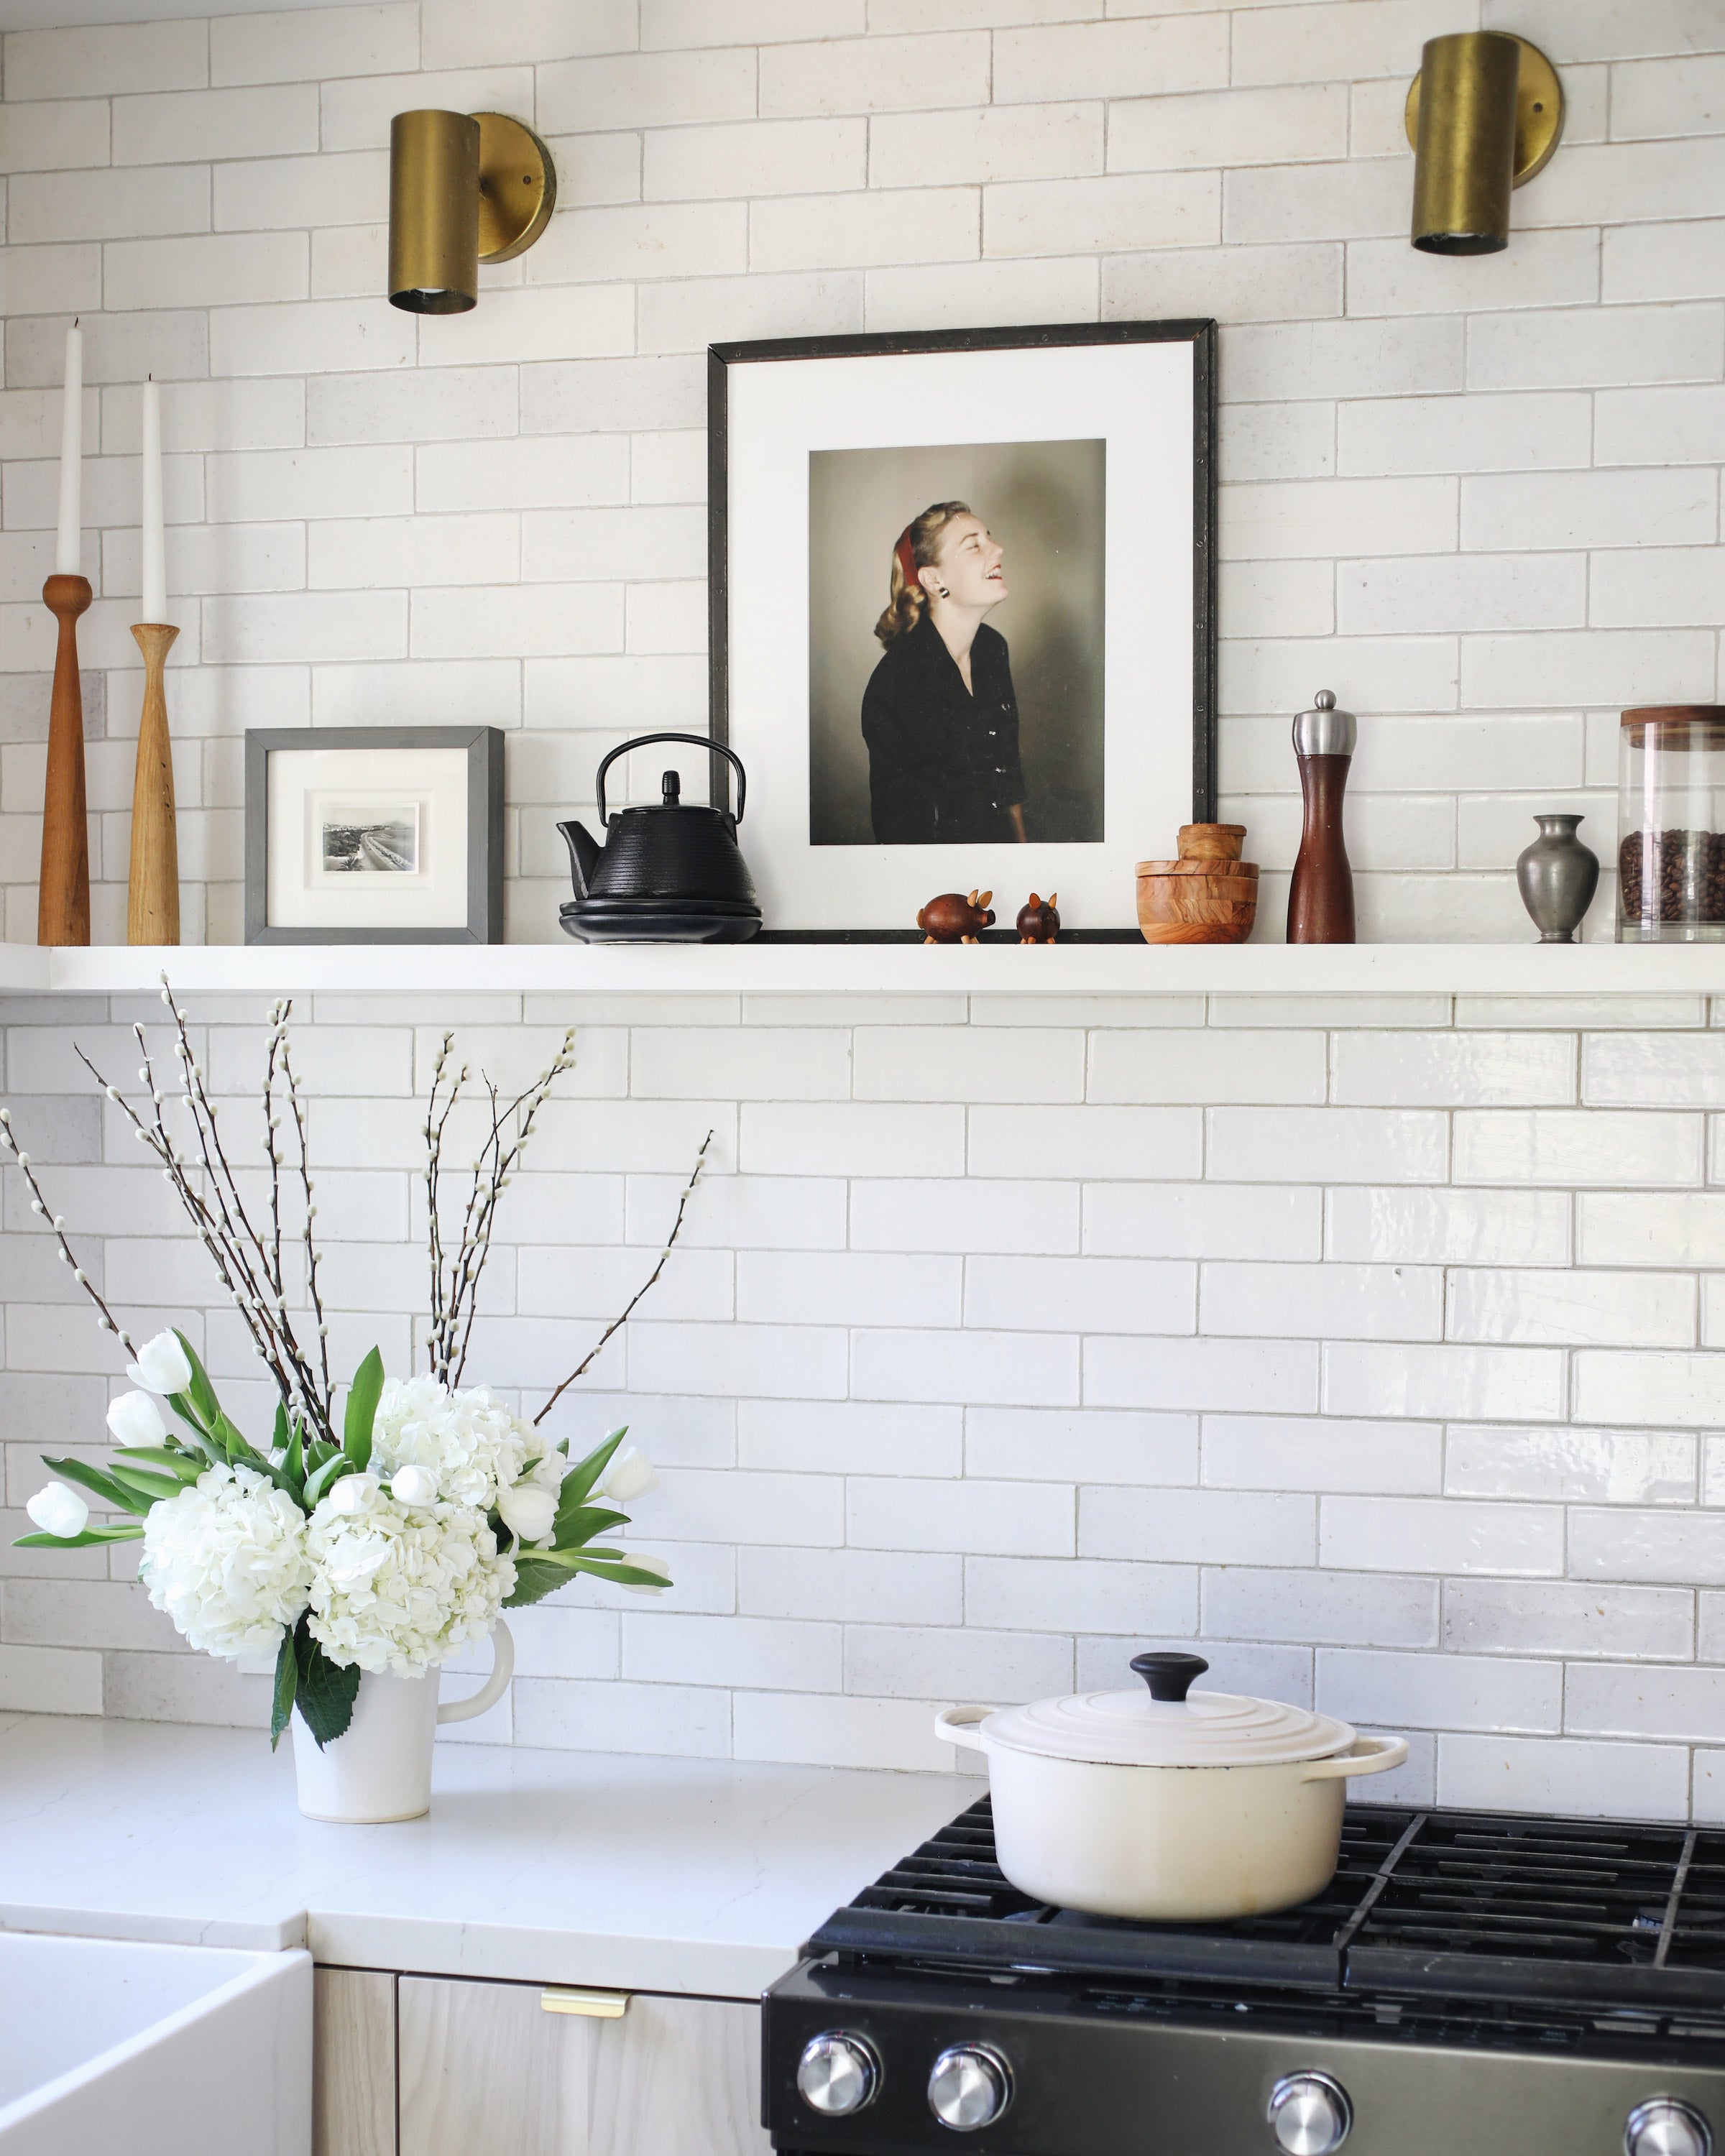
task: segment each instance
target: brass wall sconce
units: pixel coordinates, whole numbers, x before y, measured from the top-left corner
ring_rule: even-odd
[[[1433,38],[1424,45],[1421,72],[1409,89],[1405,111],[1406,132],[1417,153],[1411,241],[1415,249],[1441,254],[1466,255],[1501,251],[1509,244],[1511,192],[1541,172],[1558,146],[1564,121],[1564,98],[1558,74],[1547,57],[1528,41],[1507,33],[1482,30]]]
[[[420,110],[395,115],[391,131],[389,297],[392,304],[411,312],[443,314],[466,311],[477,303],[479,264],[504,262],[526,251],[543,232],[556,203],[555,167],[547,146],[528,126],[503,114]]]

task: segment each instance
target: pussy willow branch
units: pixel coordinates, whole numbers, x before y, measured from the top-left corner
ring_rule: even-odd
[[[614,1334],[628,1322],[634,1309],[656,1284],[680,1233],[688,1203],[700,1177],[714,1133],[710,1128],[699,1149],[691,1173],[681,1194],[672,1229],[652,1273],[617,1318],[612,1322],[588,1355],[552,1394],[532,1421],[536,1429],[551,1411],[562,1394],[588,1370]]]
[[[209,1255],[221,1283],[252,1337],[254,1351],[269,1369],[283,1400],[291,1402],[300,1391],[289,1376],[278,1348],[267,1306],[256,1286],[235,1235],[203,1200],[193,1183],[186,1164],[161,1119],[159,1091],[151,1084],[154,1111],[151,1122],[146,1124],[115,1086],[107,1083],[80,1049],[80,1058],[131,1122],[135,1134],[162,1164],[162,1174],[170,1182]]]
[[[309,1171],[309,1152],[305,1120],[295,1074],[293,1069],[286,1027],[291,1001],[280,1005],[282,1066],[298,1140],[299,1172],[303,1202],[303,1240],[305,1255],[308,1291],[316,1325],[323,1397],[329,1419],[333,1420],[333,1391],[328,1356],[329,1327],[325,1316],[317,1276],[321,1255],[316,1246],[312,1224],[316,1215],[313,1182]]]
[[[80,1058],[131,1123],[135,1134],[155,1155],[198,1234],[285,1405],[302,1411],[314,1434],[333,1443],[331,1388],[325,1352],[322,1386],[299,1343],[271,1250],[251,1223],[221,1140],[216,1111],[192,1050],[183,1013],[176,1007],[164,975],[162,997],[173,1015],[182,1086],[181,1102],[191,1116],[206,1188],[201,1194],[162,1117],[162,1097],[141,1025],[133,1027],[144,1059],[141,1076],[148,1091],[151,1111],[147,1122],[80,1049]],[[266,1113],[265,1150],[271,1162],[271,1217],[279,1219],[280,1161],[271,1116]],[[285,1004],[272,1011],[271,1068],[279,1040],[285,1066],[285,1023],[290,1006]],[[315,1258],[307,1222],[308,1267],[315,1280]],[[295,1088],[295,1109],[303,1153],[305,1134]]]
[[[483,1076],[490,1107],[490,1128],[474,1161],[455,1255],[446,1261],[441,1222],[441,1187],[444,1139],[449,1121],[470,1073],[465,1065],[451,1082],[439,1113],[439,1097],[452,1036],[445,1034],[436,1061],[424,1133],[429,1150],[425,1180],[428,1197],[431,1271],[431,1322],[429,1346],[432,1376],[453,1389],[460,1383],[476,1320],[478,1290],[490,1251],[491,1235],[500,1198],[526,1150],[537,1116],[557,1079],[573,1065],[573,1029],[569,1030],[548,1068],[506,1106],[494,1083]]]
[[[48,1223],[58,1242],[59,1259],[72,1270],[74,1281],[95,1306],[99,1327],[115,1336],[126,1351],[135,1357],[137,1351],[128,1333],[117,1324],[102,1296],[90,1281],[85,1270],[79,1265],[64,1231],[64,1216],[51,1213],[28,1152],[20,1149],[10,1127],[12,1119],[9,1109],[0,1107],[0,1144],[22,1172],[32,1194],[32,1211]]]

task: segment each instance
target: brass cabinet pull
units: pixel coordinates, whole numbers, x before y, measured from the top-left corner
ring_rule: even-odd
[[[628,2008],[630,1994],[576,1987],[547,1987],[541,1991],[541,2009],[546,2012],[603,2019],[622,2018]]]

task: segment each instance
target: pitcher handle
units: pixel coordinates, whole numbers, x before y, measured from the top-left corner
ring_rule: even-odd
[[[991,1708],[977,1706],[958,1706],[942,1710],[937,1714],[935,1727],[937,1737],[947,1742],[981,1753],[986,1753],[986,1745],[975,1726],[993,1712]]]
[[[498,1618],[491,1635],[495,1664],[488,1680],[478,1692],[469,1697],[438,1705],[437,1721],[439,1725],[467,1720],[485,1712],[501,1697],[512,1678],[515,1660],[513,1638],[505,1621]]]

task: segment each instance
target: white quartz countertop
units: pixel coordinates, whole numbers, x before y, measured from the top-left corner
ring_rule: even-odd
[[[321,1963],[620,1989],[751,1998],[784,1970],[820,1921],[976,1798],[979,1784],[953,1777],[439,1743],[430,1815],[403,1825],[340,1828],[300,1817],[288,1744],[274,1758],[259,1732],[74,1717],[0,1715],[0,1927],[270,1949],[305,1944]]]

